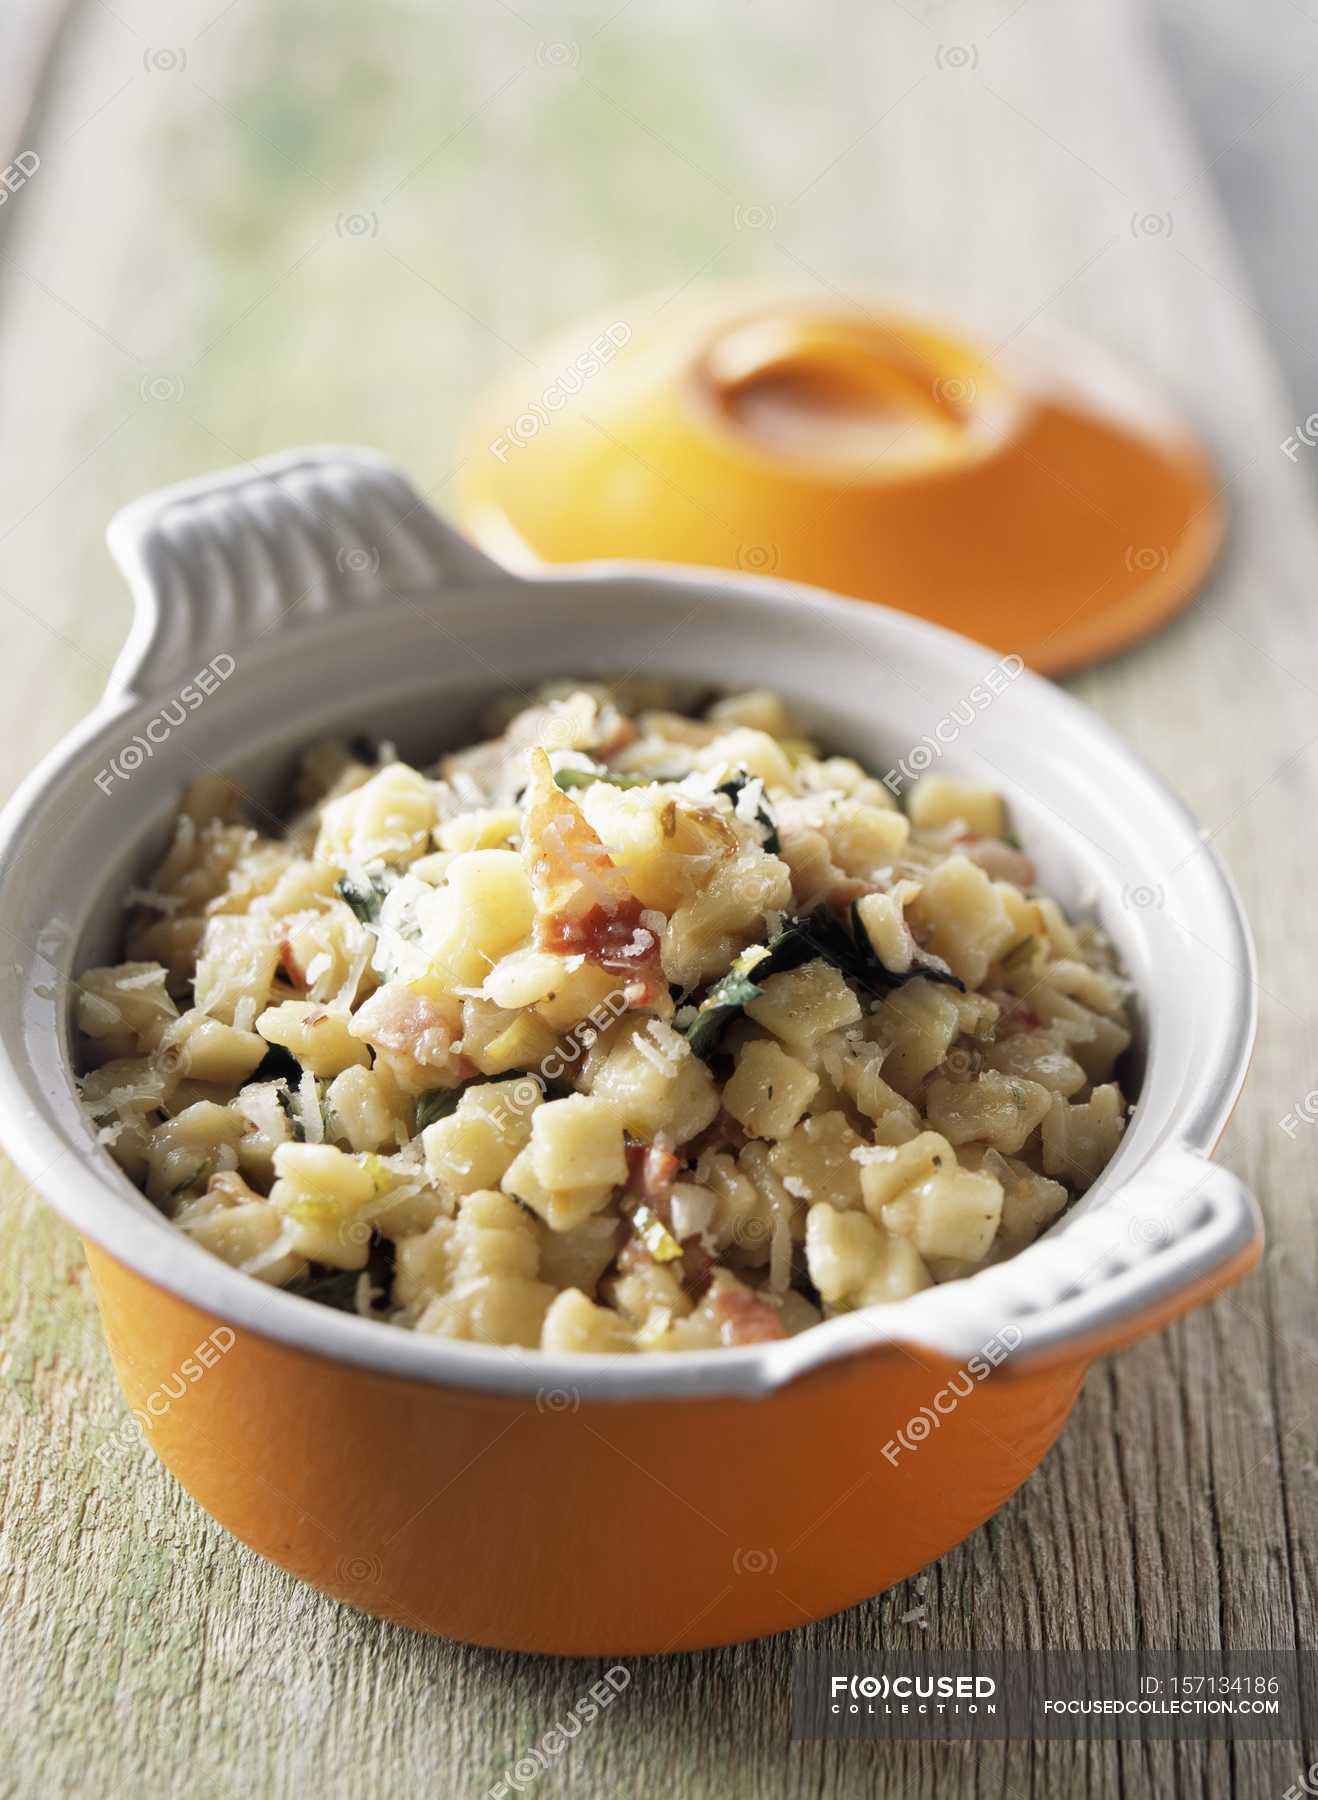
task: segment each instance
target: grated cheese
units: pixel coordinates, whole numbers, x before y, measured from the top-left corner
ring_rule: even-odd
[[[633,1039],[633,1048],[659,1073],[671,1076],[684,1054],[689,1054],[689,1045],[662,1021],[656,1019],[650,1021],[644,1032],[637,1033]]]
[[[250,1275],[257,1275],[266,1268],[277,1263],[294,1249],[291,1224],[286,1223],[274,1242],[246,1261],[238,1265],[243,1272]]]
[[[80,987],[80,1009],[84,1020],[92,1035],[97,1035],[95,1027],[100,1026],[109,1031],[122,1021],[123,1016],[119,1007],[105,997]]]
[[[792,1245],[790,1229],[787,1217],[779,1212],[775,1217],[770,1249],[769,1286],[772,1291],[783,1294],[790,1284]]]
[[[361,926],[357,944],[352,954],[344,981],[335,995],[326,1002],[327,1009],[332,1012],[350,1012],[362,978],[371,962],[376,940],[366,926]]]
[[[162,967],[154,967],[136,975],[119,977],[117,984],[122,991],[139,990],[158,985],[163,987],[167,977],[167,971]]]
[[[315,1078],[310,1070],[304,1069],[293,1103],[303,1128],[305,1143],[320,1144],[324,1141],[324,1123]]]

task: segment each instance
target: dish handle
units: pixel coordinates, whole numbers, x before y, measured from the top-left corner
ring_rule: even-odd
[[[135,604],[134,625],[110,678],[107,693],[153,696],[189,678],[209,660],[311,615],[402,600],[430,604],[446,588],[504,584],[513,578],[441,519],[394,464],[368,450],[331,446],[266,458],[157,491],[117,512],[107,531],[109,549],[128,582]]]
[[[1251,1193],[1233,1172],[1175,1141],[1165,1145],[1106,1203],[1083,1215],[1002,1268],[1003,1290],[995,1294],[999,1331],[1015,1327],[1015,1340],[1006,1366],[1026,1371],[1060,1360],[1091,1359],[1159,1329],[1241,1278],[1258,1261],[1263,1245],[1263,1222]]]

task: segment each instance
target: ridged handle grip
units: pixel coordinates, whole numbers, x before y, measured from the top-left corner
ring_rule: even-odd
[[[1259,1257],[1263,1239],[1262,1219],[1251,1193],[1233,1172],[1177,1142],[1166,1145],[1108,1201],[996,1271],[992,1301],[996,1319],[977,1318],[976,1324],[1015,1327],[1020,1339],[1011,1363],[1027,1367],[1080,1353],[1094,1355],[1117,1348],[1162,1326],[1241,1277]]]
[[[109,547],[136,601],[133,627],[109,683],[110,694],[163,695],[220,652],[236,652],[292,621],[360,606],[437,597],[445,588],[507,582],[510,576],[443,521],[393,463],[366,450],[329,446],[266,459],[158,491],[116,513],[107,532]]]

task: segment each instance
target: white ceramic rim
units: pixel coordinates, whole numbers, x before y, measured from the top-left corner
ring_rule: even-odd
[[[1105,724],[1059,688],[1026,673],[1017,684],[1066,756],[1110,763],[1161,828],[1196,857],[1197,922],[1216,942],[1222,992],[1209,1013],[1214,1028],[1207,1058],[1137,1164],[1119,1152],[1109,1175],[1042,1240],[1006,1263],[902,1301],[843,1316],[783,1342],[717,1351],[616,1356],[568,1356],[450,1343],[319,1308],[239,1274],[144,1209],[145,1201],[91,1138],[72,1087],[64,1024],[67,998],[29,968],[0,992],[0,1105],[7,1145],[33,1184],[49,1184],[57,1210],[75,1229],[144,1277],[224,1321],[312,1354],[446,1387],[523,1395],[566,1393],[587,1400],[764,1395],[825,1364],[887,1344],[960,1362],[991,1341],[1006,1341],[1017,1367],[1122,1328],[1243,1255],[1261,1236],[1257,1207],[1235,1176],[1206,1160],[1243,1083],[1256,1027],[1256,973],[1250,932],[1231,878],[1180,799]],[[392,537],[388,571],[366,570],[396,601],[450,609],[464,593],[524,590],[529,582],[493,564],[444,524],[395,469],[372,452],[329,447],[297,452],[161,491],[116,516],[109,540],[135,594],[136,622],[101,704],[32,773],[0,816],[0,911],[17,891],[14,869],[56,791],[94,772],[161,704],[206,643],[218,643],[206,620],[227,606],[226,629],[261,636],[310,593],[309,617],[280,625],[281,644],[329,652],[362,624],[363,579],[344,547],[378,544],[383,514]],[[539,575],[532,583],[538,609],[594,597],[682,607],[698,597],[750,617],[809,609],[809,626],[851,637],[871,630],[966,670],[984,666],[984,648],[916,619],[780,581],[646,565],[596,564]],[[63,1091],[38,1091],[33,1068],[63,1032]],[[63,880],[79,879],[76,849],[64,848]],[[1169,994],[1143,996],[1153,1012],[1172,1003]]]

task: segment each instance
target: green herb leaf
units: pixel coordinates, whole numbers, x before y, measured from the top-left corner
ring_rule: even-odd
[[[772,953],[767,946],[754,946],[735,959],[728,972],[710,988],[685,1033],[694,1053],[704,1059],[712,1053],[724,1028],[752,1001],[760,996],[762,988],[752,977],[752,971],[775,972],[766,965]]]
[[[764,851],[776,855],[782,846],[776,821],[762,800],[755,813],[756,822],[764,827],[766,834],[763,844]],[[750,778],[746,773],[739,773],[715,790],[729,797],[735,813],[741,793],[749,784]]]
[[[356,870],[347,872],[336,882],[336,891],[363,924],[372,925],[378,924],[384,898],[399,878],[400,871],[386,864],[382,869],[371,872]]]
[[[347,1313],[357,1315],[356,1294],[361,1271],[336,1269],[313,1263],[306,1272],[285,1284],[285,1291]],[[387,1299],[391,1296],[395,1270],[395,1246],[381,1232],[372,1230],[366,1267],[372,1289],[381,1291]]]
[[[298,1111],[293,1104],[292,1093],[286,1084],[278,1092],[276,1097],[279,1105],[289,1121],[294,1141],[301,1142],[305,1141],[305,1130]]]
[[[772,975],[785,972],[819,958],[867,991],[880,997],[917,976],[964,990],[964,983],[948,971],[918,964],[904,975],[887,970],[876,954],[853,902],[849,929],[825,905],[791,922],[765,946],[756,946],[738,956],[727,973],[710,989],[685,1033],[696,1055],[708,1057],[726,1025],[763,991],[762,983]]]
[[[659,1263],[671,1262],[681,1257],[683,1248],[654,1210],[645,1203],[636,1207],[632,1215],[633,1230],[655,1261]]]
[[[248,1078],[250,1082],[269,1082],[282,1079],[294,1087],[301,1081],[302,1068],[297,1058],[284,1046],[271,1044],[252,1075]]]
[[[558,787],[564,791],[586,788],[600,782],[622,789],[636,788],[658,783],[667,783],[682,780],[682,775],[673,773],[646,773],[621,771],[608,769],[584,770],[572,767],[565,767],[555,772],[554,778]]]
[[[209,1158],[200,1163],[193,1173],[175,1185],[165,1196],[166,1205],[181,1198],[195,1187],[205,1187],[216,1167],[216,1158]]]
[[[452,1087],[425,1091],[418,1099],[416,1109],[416,1133],[418,1134],[431,1124],[450,1116],[457,1110],[462,1094],[471,1086],[528,1079],[535,1081],[543,1093],[549,1091],[549,1085],[539,1075],[529,1075],[524,1071],[514,1070],[491,1076],[482,1074]]]
[[[889,970],[881,961],[874,949],[859,912],[859,902],[853,901],[850,910],[852,935],[869,959],[871,974],[865,984],[877,993],[889,991],[917,978],[925,979],[938,984],[951,986],[962,992],[966,991],[965,983],[948,969],[938,966],[926,953],[917,949],[915,959],[910,969],[900,973]]]
[[[430,1125],[456,1112],[463,1090],[472,1083],[464,1083],[454,1088],[429,1090],[421,1094],[416,1104],[416,1134],[420,1133]]]
[[[331,1270],[323,1273],[303,1275],[287,1283],[285,1291],[344,1312],[356,1313],[355,1295],[360,1271]]]

